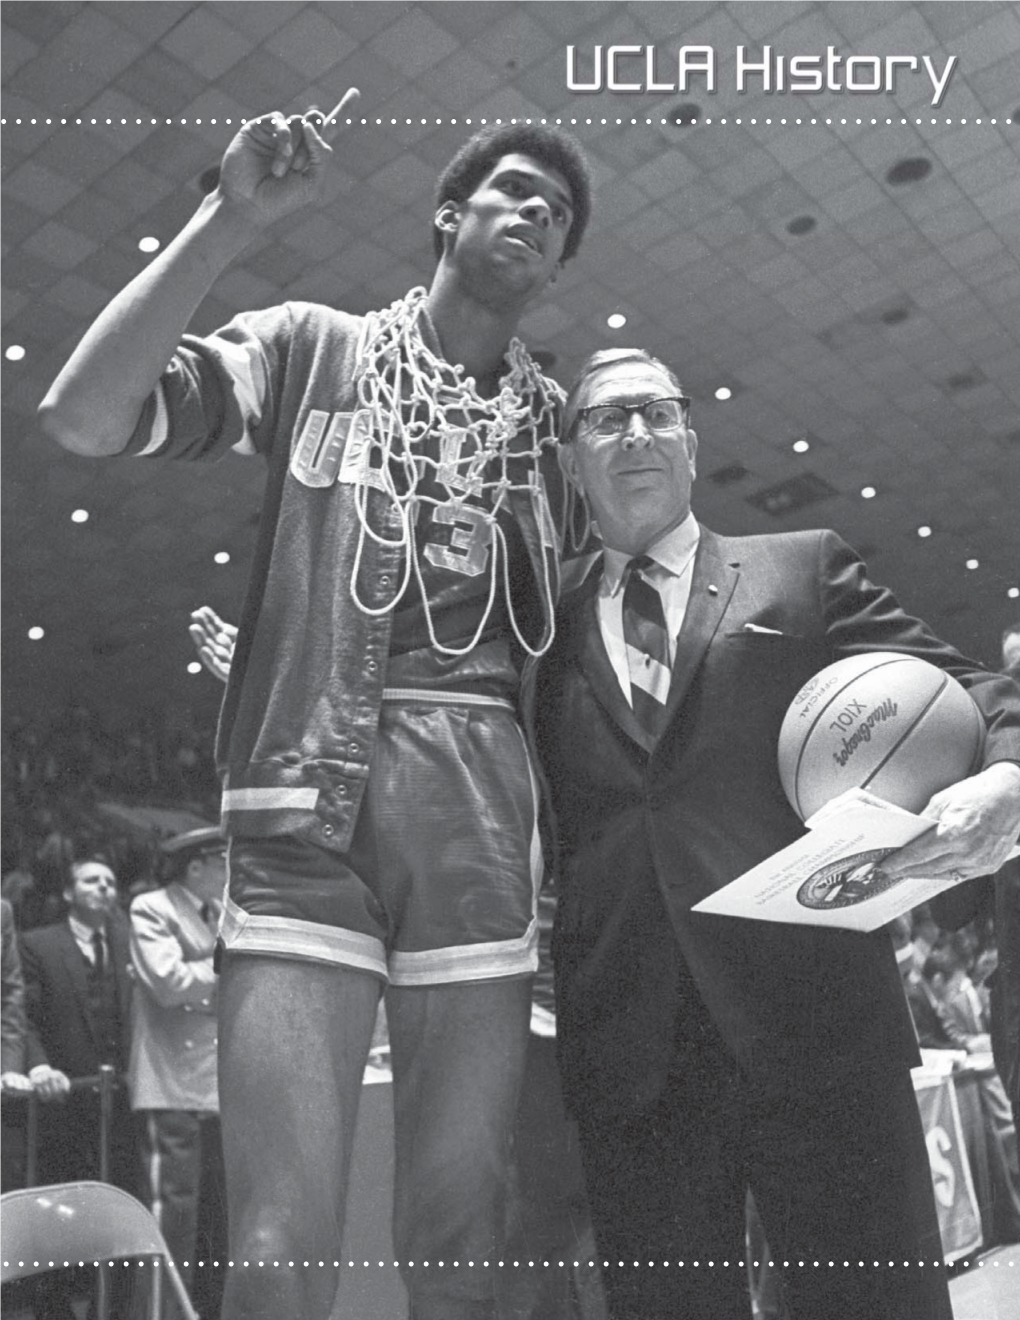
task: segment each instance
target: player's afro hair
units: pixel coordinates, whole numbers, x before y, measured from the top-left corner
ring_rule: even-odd
[[[591,177],[585,157],[579,145],[572,136],[556,128],[538,125],[507,124],[484,128],[467,140],[451,160],[438,180],[435,192],[435,211],[448,201],[458,204],[466,201],[503,156],[514,154],[525,155],[559,172],[566,180],[571,193],[573,217],[563,252],[564,262],[576,254],[590,217],[591,203]],[[434,245],[436,257],[442,256],[444,235],[434,228]]]

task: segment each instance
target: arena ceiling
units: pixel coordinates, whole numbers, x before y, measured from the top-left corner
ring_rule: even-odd
[[[552,355],[562,380],[593,347],[636,341],[676,364],[693,398],[701,446],[695,508],[706,523],[729,534],[831,525],[857,546],[907,605],[963,649],[995,665],[1001,628],[1020,608],[1020,11],[1001,3],[3,3],[3,610],[6,713],[45,716],[73,700],[118,717],[145,705],[188,704],[212,720],[218,693],[213,679],[189,674],[188,612],[203,601],[236,617],[260,499],[261,465],[238,457],[198,470],[136,460],[90,461],[59,452],[36,432],[35,406],[93,315],[148,259],[138,242],[171,239],[200,200],[200,181],[242,118],[272,108],[331,107],[350,84],[361,87],[360,122],[337,141],[334,177],[322,203],[257,243],[217,282],[195,325],[208,331],[239,309],[306,297],[362,312],[430,279],[430,193],[437,170],[482,119],[525,117],[570,120],[592,160],[598,187],[596,216],[582,252],[524,326],[530,346]],[[928,55],[937,70],[958,59],[937,109],[928,78],[902,71],[892,92],[765,92],[760,76],[738,94],[733,63],[738,46],[760,55]],[[709,46],[719,57],[714,90],[696,76],[687,92],[571,93],[566,84],[566,46],[576,47],[578,78],[591,76],[596,45],[655,46],[654,81],[675,82],[679,46]],[[644,52],[627,57],[626,74],[647,73]]]

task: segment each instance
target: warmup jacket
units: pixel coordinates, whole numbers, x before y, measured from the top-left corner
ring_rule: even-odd
[[[227,327],[204,339],[187,335],[145,407],[125,454],[199,460],[220,458],[228,452],[264,455],[269,466],[257,545],[217,735],[217,763],[223,778],[224,827],[234,835],[293,834],[338,852],[348,849],[371,763],[386,675],[393,615],[386,609],[404,581],[398,510],[370,479],[358,416],[357,349],[364,320],[320,305],[292,303],[236,317]],[[521,532],[531,570],[527,580],[514,584],[515,612],[533,649],[548,642],[558,584],[557,546],[546,486],[532,459],[515,459],[509,508]],[[372,530],[359,547],[359,502],[365,505]],[[425,315],[420,327],[432,352],[441,352]],[[352,579],[361,604],[378,613],[368,613],[351,599]]]

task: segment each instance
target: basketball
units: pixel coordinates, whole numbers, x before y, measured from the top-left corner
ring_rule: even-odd
[[[786,714],[779,734],[778,765],[782,786],[794,810],[803,821],[839,794],[857,786],[914,813],[922,809],[933,794],[974,772],[980,763],[985,731],[982,714],[965,689],[950,674],[917,657],[891,652],[876,652],[845,658],[821,670],[797,693]]]

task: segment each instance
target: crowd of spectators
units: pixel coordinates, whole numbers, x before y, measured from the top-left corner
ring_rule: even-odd
[[[73,704],[42,720],[9,714],[2,731],[2,859],[3,895],[13,906],[19,930],[47,924],[62,914],[61,891],[68,858],[102,851],[115,869],[125,901],[152,882],[155,840],[111,807],[141,805],[184,811],[204,820],[217,818],[219,791],[213,763],[212,730],[201,728],[187,709],[157,709],[132,713],[130,722],[116,725],[85,705]]]
[[[68,879],[74,859],[101,857],[116,879],[116,909],[110,929],[129,930],[131,902],[163,881],[159,829],[147,820],[146,811],[209,821],[217,818],[218,790],[212,760],[211,737],[200,732],[189,717],[156,712],[138,717],[130,727],[104,728],[91,710],[75,705],[43,725],[12,718],[3,736],[4,1031],[5,1143],[16,1159],[4,1161],[5,1190],[25,1178],[17,1124],[10,1128],[12,1079],[25,1081],[31,1064],[17,1038],[27,1028],[19,973],[12,971],[18,946],[11,933],[19,933],[23,952],[28,932],[68,920]],[[956,1050],[961,1058],[990,1052],[989,983],[994,982],[997,960],[994,923],[990,909],[957,931],[942,930],[926,906],[895,922],[891,930],[922,1049]],[[1007,1205],[1015,1208],[1016,1236],[1020,1238],[1020,1169],[1017,1165],[1016,1132],[1000,1082],[994,1077],[982,1091],[984,1110],[1007,1169]],[[377,1031],[378,1044],[385,1044],[385,1023]],[[554,1022],[551,998],[545,1015]]]
[[[151,1133],[151,1097],[130,1079],[134,1025],[147,989],[134,965],[132,901],[176,888],[167,872],[166,835],[217,819],[219,791],[213,764],[211,732],[201,732],[189,713],[167,709],[136,713],[129,724],[117,726],[78,703],[43,720],[9,717],[2,738],[3,1050],[3,1191],[31,1183],[103,1177],[149,1203],[177,1258],[181,1244],[180,1219],[195,1242],[198,1187],[152,1186],[152,1170],[170,1163],[141,1158],[140,1138]],[[178,942],[171,912],[154,940],[149,921],[147,949],[156,948],[157,973],[173,985],[192,976],[194,942]],[[93,1082],[105,1062],[112,1070],[111,1114],[105,1166],[99,1156],[100,1098]],[[221,1270],[186,1276],[202,1314],[216,1314]],[[210,1184],[217,1213],[202,1216],[201,1239],[219,1243],[214,1255],[223,1256],[225,1221],[221,1184]],[[193,923],[207,944],[201,949],[210,979],[213,932],[204,925],[196,902]],[[30,1092],[39,1102],[31,1167],[25,1098]],[[215,1110],[215,1019],[208,1062],[213,1070],[212,1098],[194,1107]],[[184,1062],[190,1061],[193,1032],[180,1031]],[[164,994],[161,984],[152,991],[158,1017]],[[57,1289],[74,1288],[83,1281],[69,1279]],[[163,1014],[190,1014],[191,1004]]]
[[[923,1057],[929,1062],[940,1053],[948,1060],[951,1051],[954,1067],[974,1069],[992,1181],[994,1234],[997,1241],[1008,1243],[1020,1241],[1020,1157],[1014,1113],[992,1056],[993,1004],[991,985],[997,975],[999,956],[992,917],[986,914],[955,930],[940,930],[927,906],[895,921],[892,932],[903,983]]]

